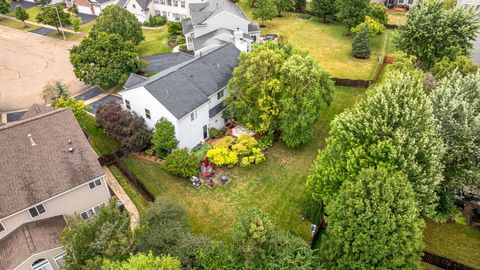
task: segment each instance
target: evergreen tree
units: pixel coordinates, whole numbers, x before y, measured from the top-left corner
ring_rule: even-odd
[[[327,140],[327,146],[318,156],[313,168],[313,173],[308,180],[308,185],[315,199],[320,200],[327,204],[337,195],[339,189],[344,181],[354,181],[361,170],[366,167],[373,167],[381,165],[393,170],[403,172],[407,177],[413,188],[418,207],[423,215],[434,217],[437,200],[436,191],[442,179],[442,166],[441,161],[444,150],[430,100],[426,94],[421,80],[415,79],[408,74],[397,73],[393,76],[389,77],[380,85],[370,90],[366,98],[351,109],[337,116],[331,124],[330,136]]]
[[[392,173],[380,167],[376,169],[372,168],[362,170],[354,181],[348,181],[343,184],[334,200],[326,208],[326,220],[327,226],[326,233],[321,240],[319,249],[322,261],[328,269],[418,269],[422,252],[422,231],[425,223],[419,217],[414,193],[410,184],[402,173]]]
[[[175,134],[175,128],[172,123],[165,118],[160,118],[155,125],[154,130],[152,134],[152,142],[156,149],[156,154],[160,157],[164,157],[169,154],[172,150],[176,148],[178,144]]]
[[[276,6],[274,0],[256,0],[255,2],[255,6],[252,13],[254,19],[260,21],[260,26],[264,26],[265,21],[271,20],[278,15],[278,11]]]
[[[289,11],[291,11],[295,6],[295,0],[274,0],[275,5],[277,8],[277,12],[278,16],[281,16],[282,12]]]
[[[355,35],[353,39],[352,40],[352,55],[356,58],[360,58],[367,59],[370,57],[371,53],[369,37],[368,24],[364,24],[366,25],[359,31]]]
[[[15,16],[16,18],[24,23],[25,28],[27,25],[24,21],[29,19],[29,15],[26,11],[22,6],[18,5],[17,7],[16,5]]]
[[[365,16],[369,14],[369,8],[370,0],[336,0],[337,6],[337,18],[340,22],[346,26],[349,31],[353,27],[361,23],[365,18]]]
[[[336,8],[336,0],[312,0],[311,8],[313,13],[318,17],[323,19],[324,22],[327,22],[327,18],[328,16],[332,16],[335,14]]]
[[[53,107],[57,103],[60,98],[67,99],[69,96],[69,91],[68,86],[63,83],[62,81],[58,80],[52,80],[47,83],[42,90],[42,94],[41,94],[43,101],[44,99],[44,104],[52,104]]]

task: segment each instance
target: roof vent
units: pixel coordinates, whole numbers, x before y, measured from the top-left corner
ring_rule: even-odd
[[[219,2],[216,2],[216,8],[219,9],[220,7],[220,6]]]
[[[68,151],[71,153],[75,150],[73,149],[75,148],[71,147],[67,149],[69,150]]]
[[[33,139],[32,135],[30,134],[29,134],[26,136],[30,139],[31,145],[32,146],[33,146],[37,145]]]

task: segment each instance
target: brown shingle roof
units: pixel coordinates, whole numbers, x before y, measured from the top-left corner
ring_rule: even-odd
[[[54,110],[53,108],[42,105],[37,104],[33,104],[29,109],[29,110],[25,112],[25,114],[18,120],[23,120],[37,116]]]
[[[13,269],[21,263],[28,259],[32,255],[62,246],[60,239],[61,233],[66,224],[62,215],[53,217],[24,224],[0,240],[0,269]]]
[[[104,175],[97,159],[98,157],[89,144],[83,132],[70,109],[58,109],[0,127],[0,219],[36,204],[54,196]],[[37,144],[33,146],[28,134],[31,134],[31,139]],[[68,148],[74,148],[71,153]]]

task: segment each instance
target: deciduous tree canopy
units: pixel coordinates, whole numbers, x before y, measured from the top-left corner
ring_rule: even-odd
[[[369,15],[369,8],[370,0],[336,0],[337,6],[337,19],[348,28],[348,30],[364,21],[366,15]]]
[[[96,23],[92,29],[92,34],[95,35],[101,32],[105,32],[111,34],[117,34],[126,41],[131,41],[134,45],[138,45],[144,38],[140,23],[133,13],[124,8],[117,5],[110,5],[103,9],[101,15],[97,18]]]
[[[66,12],[64,12],[63,7],[64,6],[57,4],[53,4],[55,5],[47,5],[42,7],[40,12],[36,17],[37,22],[49,25],[56,27],[57,30],[60,35],[60,33],[59,27],[62,26],[64,27],[70,24],[70,14]]]

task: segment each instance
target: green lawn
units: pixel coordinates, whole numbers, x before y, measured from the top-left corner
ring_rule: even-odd
[[[80,126],[89,134],[89,141],[92,146],[98,155],[100,156],[114,152],[119,149],[119,143],[116,141],[108,137],[102,129],[96,127],[96,121],[93,116],[87,115],[85,119],[80,122]]]
[[[96,23],[96,20],[93,20],[85,24],[81,25],[79,31],[82,32],[86,33],[88,34]]]
[[[461,263],[480,269],[480,229],[476,229],[468,226],[454,223],[455,224],[445,223],[436,223],[432,221],[427,221],[427,227],[424,233],[424,239],[427,251],[440,255]]]
[[[149,205],[148,200],[147,202],[144,198],[135,188],[128,180],[119,170],[116,166],[109,166],[109,168],[112,173],[134,204],[139,212],[140,216],[141,215],[145,212]]]
[[[27,27],[25,27],[25,24],[15,19],[4,18],[0,18],[0,25],[2,25],[8,27],[13,28],[24,31],[29,31],[34,30],[40,28],[39,26],[31,25],[32,24],[27,24]]]
[[[68,32],[64,32],[66,40],[69,41],[81,41],[84,37],[85,35],[82,33],[76,34]],[[53,31],[55,32],[48,33],[47,36],[60,39],[63,39],[63,35],[60,33],[59,35],[58,31]]]
[[[26,10],[29,15],[29,19],[28,20],[30,21],[37,22],[36,17],[40,12],[41,11],[41,7],[40,6],[36,6],[31,8],[30,8]]]
[[[402,25],[406,23],[406,13],[392,12],[388,12],[388,22],[389,24],[398,25],[398,26]]]
[[[143,35],[144,33],[145,40],[141,42],[138,46],[138,52],[139,56],[149,56],[162,53],[169,53],[173,51],[168,45],[168,34],[167,27],[162,27],[158,29],[143,29]]]
[[[316,126],[316,136],[310,143],[299,149],[288,149],[283,143],[277,143],[268,150],[266,163],[245,168],[236,167],[226,173],[233,180],[226,186],[216,186],[212,189],[205,187],[198,191],[192,187],[188,180],[172,176],[163,170],[158,164],[134,158],[126,158],[125,163],[144,183],[152,193],[168,197],[183,206],[186,210],[194,232],[207,235],[211,237],[226,240],[231,233],[239,213],[255,207],[269,213],[273,221],[280,227],[293,232],[308,240],[310,236],[308,221],[302,222],[299,218],[302,213],[301,204],[306,194],[305,182],[311,165],[317,154],[319,148],[323,148],[328,130],[328,125],[334,116],[361,98],[364,93],[364,89],[338,88],[332,106],[322,111],[322,118]]]

